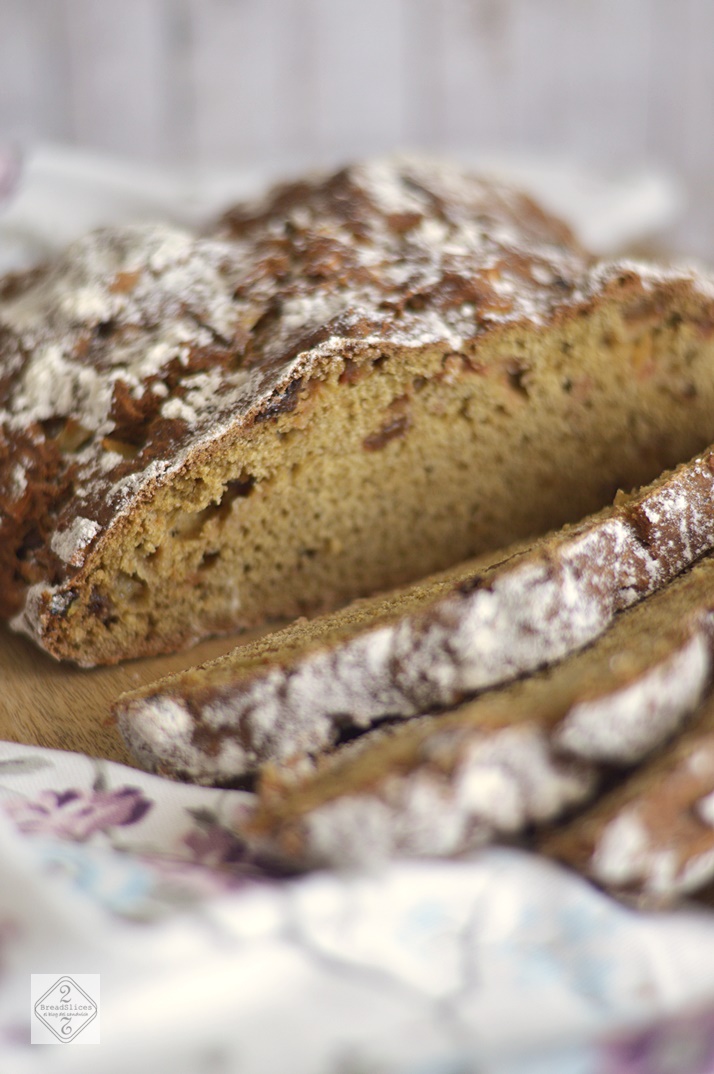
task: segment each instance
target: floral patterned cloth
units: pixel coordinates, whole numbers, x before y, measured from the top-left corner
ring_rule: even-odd
[[[515,1074],[705,1074],[714,1068],[714,919],[702,909],[647,916],[629,911],[547,862],[513,851],[490,849],[461,862],[395,864],[377,874],[277,877],[248,856],[234,828],[251,799],[244,793],[174,784],[119,765],[54,751],[2,743],[0,754],[0,1070],[32,1074],[203,1073],[269,1074],[288,1068],[292,1074],[458,1074],[472,1070]],[[29,979],[31,973],[100,973],[102,1044],[30,1045]]]

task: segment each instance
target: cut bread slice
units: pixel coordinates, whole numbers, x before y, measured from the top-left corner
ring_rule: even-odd
[[[206,635],[337,606],[354,597],[386,589],[583,516],[610,501],[616,489],[639,486],[714,441],[714,289],[699,273],[624,263],[596,266],[563,226],[522,196],[441,165],[401,161],[363,165],[273,193],[259,205],[232,211],[207,239],[160,227],[104,231],[84,239],[52,264],[0,284],[0,612],[52,653],[88,665],[176,649]]]
[[[533,826],[553,821],[593,796],[604,772],[636,764],[679,729],[709,691],[714,665],[714,557],[707,558],[658,594],[619,615],[609,630],[587,649],[548,669],[444,713],[373,731],[317,761],[317,771],[308,776],[272,766],[264,771],[259,787],[260,803],[249,824],[249,835],[262,849],[300,866],[365,864],[394,856],[451,856],[492,840],[513,838]],[[583,827],[577,820],[564,840],[554,839],[561,856],[583,847]],[[622,840],[620,864],[629,853]],[[652,798],[669,808],[655,789]]]
[[[261,764],[332,748],[339,739],[386,717],[408,717],[453,705],[467,696],[559,660],[604,632],[616,612],[660,588],[714,545],[714,452],[710,451],[600,514],[518,549],[500,562],[479,560],[388,596],[362,601],[337,613],[286,628],[220,659],[121,696],[115,708],[125,741],[143,767],[206,784],[232,781],[257,769]]]
[[[625,781],[561,830],[546,834],[538,846],[544,853],[568,864],[613,893],[643,907],[662,907],[711,883],[714,878],[714,699],[709,698],[675,741],[632,774]]]

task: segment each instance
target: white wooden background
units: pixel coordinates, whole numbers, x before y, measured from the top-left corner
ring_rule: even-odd
[[[714,256],[714,197],[710,197],[714,165],[714,0],[120,0],[0,0],[0,139],[67,141],[153,162],[294,165],[412,146],[445,150],[474,149],[566,154],[605,170],[652,163],[683,176],[692,202],[676,240],[693,251]]]

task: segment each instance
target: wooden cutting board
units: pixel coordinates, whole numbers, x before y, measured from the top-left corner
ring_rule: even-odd
[[[41,651],[28,639],[14,634],[6,626],[0,626],[0,740],[74,751],[131,765],[133,762],[110,715],[110,705],[122,691],[134,688],[162,676],[217,657],[265,632],[257,631],[232,637],[211,640],[179,654],[129,662],[117,666],[92,669],[82,669],[56,661]]]

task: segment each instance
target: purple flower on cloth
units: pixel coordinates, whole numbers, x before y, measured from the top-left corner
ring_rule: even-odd
[[[207,898],[243,889],[264,880],[249,867],[244,871],[240,866],[215,868],[196,861],[171,856],[143,854],[137,859],[150,869],[154,881],[152,895],[166,907],[190,906]]]
[[[202,809],[188,809],[192,822],[191,827],[182,834],[177,844],[163,853],[141,854],[140,859],[153,873],[155,882],[153,896],[167,906],[192,905],[203,899],[266,881],[269,877],[252,861],[243,840],[219,822],[214,811]]]
[[[97,832],[103,832],[112,827],[135,824],[142,819],[153,804],[138,788],[126,786],[114,790],[94,789],[89,791],[73,789],[58,791],[43,790],[34,800],[20,799],[9,799],[2,803],[4,810],[15,822],[19,830],[24,833],[49,835],[68,840],[84,841]]]
[[[710,1074],[714,1068],[714,1009],[706,1009],[689,1015],[665,1019],[652,1026],[611,1042],[604,1048],[601,1067],[603,1074],[691,1074]]]
[[[11,1047],[26,1046],[30,1046],[31,1042],[31,1028],[29,1022],[13,1022],[15,1023],[0,1024],[0,1043]]]
[[[275,860],[266,858],[247,845],[241,833],[255,807],[254,797],[246,795],[238,805],[234,804],[229,825],[224,823],[213,809],[187,809],[193,821],[192,825],[181,837],[180,856],[185,858],[188,850],[190,861],[194,864],[244,877],[274,879],[293,874],[294,870],[285,867]]]
[[[247,861],[245,844],[234,833],[217,823],[195,826],[183,837],[182,842],[190,852],[191,860],[195,863],[214,868],[225,866],[234,866]]]

